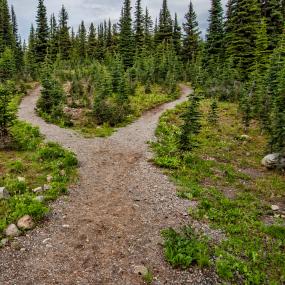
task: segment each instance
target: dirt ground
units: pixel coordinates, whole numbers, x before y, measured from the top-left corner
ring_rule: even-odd
[[[135,273],[135,266],[143,265],[150,269],[154,276],[153,284],[218,284],[216,276],[210,271],[193,268],[187,271],[174,270],[164,260],[160,231],[167,227],[178,227],[190,222],[187,212],[190,202],[177,198],[175,187],[162,172],[149,162],[151,155],[146,141],[154,139],[154,132],[160,115],[166,110],[186,100],[187,96],[192,90],[182,85],[182,95],[179,100],[166,104],[146,113],[139,120],[120,130],[108,139],[85,139],[73,131],[48,124],[36,116],[34,108],[41,89],[36,89],[21,102],[19,117],[39,127],[48,140],[57,142],[76,153],[80,163],[80,178],[78,184],[71,187],[69,197],[63,197],[53,204],[51,213],[44,223],[26,235],[17,239],[19,245],[16,250],[8,247],[0,251],[0,285],[76,285],[107,285],[111,284],[122,285],[144,284],[142,277]]]

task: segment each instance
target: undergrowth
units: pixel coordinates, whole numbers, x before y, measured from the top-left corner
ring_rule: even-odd
[[[10,130],[11,141],[5,148],[0,150],[0,187],[5,187],[10,194],[10,198],[5,200],[0,200],[0,238],[4,235],[3,232],[8,224],[17,222],[17,220],[25,215],[29,215],[33,217],[36,222],[42,219],[49,210],[48,202],[56,199],[59,195],[67,193],[68,184],[74,180],[76,176],[77,160],[74,154],[64,149],[56,143],[45,143],[38,129],[24,122],[16,121]],[[47,175],[52,175],[52,182],[50,183],[50,189],[40,194],[36,194],[32,191],[34,188],[41,187],[47,183]],[[17,97],[12,102],[12,107],[16,109],[21,99]],[[39,202],[36,198],[37,195],[44,195],[44,202]]]
[[[165,113],[161,118],[156,133],[158,141],[152,144],[155,154],[154,162],[159,166],[166,169],[178,186],[178,194],[181,198],[198,201],[198,208],[189,208],[189,214],[194,218],[208,224],[214,229],[221,231],[225,234],[225,239],[218,243],[195,236],[189,227],[190,235],[184,229],[181,233],[170,229],[163,233],[165,240],[165,257],[175,267],[187,268],[195,264],[202,266],[209,265],[213,266],[220,277],[233,284],[285,284],[285,238],[284,215],[271,211],[271,205],[284,202],[285,194],[285,184],[284,173],[267,171],[261,167],[260,162],[266,151],[266,137],[260,134],[257,124],[253,121],[249,133],[249,139],[244,140],[242,122],[239,121],[237,105],[229,103],[219,103],[219,119],[217,125],[211,125],[207,118],[211,102],[203,99],[201,110],[204,116],[202,132],[197,137],[199,147],[190,152],[180,153],[178,144],[182,120],[180,115],[186,107],[187,103]]]

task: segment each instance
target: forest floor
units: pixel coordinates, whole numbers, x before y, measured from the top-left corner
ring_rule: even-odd
[[[19,118],[40,127],[41,132],[47,140],[56,142],[73,151],[78,157],[80,164],[79,172],[80,178],[78,184],[71,187],[69,196],[63,197],[53,204],[51,213],[42,225],[26,235],[17,239],[20,245],[19,249],[6,248],[0,251],[0,285],[26,285],[30,284],[45,285],[61,284],[128,285],[145,284],[143,278],[137,274],[138,266],[145,266],[151,273],[146,279],[151,280],[153,275],[153,284],[218,284],[217,276],[209,269],[202,270],[195,267],[187,271],[174,270],[164,261],[161,230],[170,227],[179,228],[189,222],[188,212],[191,202],[177,197],[175,185],[153,165],[149,161],[152,156],[147,142],[154,139],[154,134],[159,118],[163,112],[186,100],[192,89],[182,85],[182,95],[180,99],[147,112],[138,120],[132,124],[119,130],[109,138],[88,139],[71,130],[63,129],[45,122],[36,115],[34,110],[40,91],[39,87],[25,97],[20,105]]]

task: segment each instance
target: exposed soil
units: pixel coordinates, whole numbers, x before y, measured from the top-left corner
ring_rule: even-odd
[[[116,284],[129,285],[144,284],[142,278],[134,273],[134,266],[143,265],[149,268],[154,274],[154,284],[218,284],[217,278],[213,272],[196,268],[186,271],[173,270],[164,260],[160,231],[167,227],[177,228],[190,222],[187,212],[192,203],[176,197],[176,188],[161,171],[148,162],[151,156],[146,142],[154,138],[154,131],[160,116],[164,111],[182,102],[191,91],[188,87],[182,85],[182,97],[177,101],[163,105],[144,114],[142,118],[125,128],[120,129],[112,137],[105,139],[85,139],[73,131],[48,124],[36,116],[34,109],[40,90],[36,89],[22,101],[18,117],[39,127],[48,140],[57,142],[76,153],[80,162],[80,178],[78,184],[71,187],[69,196],[60,199],[52,205],[52,212],[42,226],[17,239],[22,250],[13,249],[8,247],[0,251],[0,285],[49,285],[58,284],[62,285],[87,284],[101,285]]]

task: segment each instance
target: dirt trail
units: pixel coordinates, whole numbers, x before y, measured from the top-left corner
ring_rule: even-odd
[[[48,140],[57,142],[76,153],[80,162],[80,180],[78,185],[71,187],[69,196],[61,198],[53,204],[51,215],[43,225],[18,240],[24,250],[15,250],[8,248],[0,251],[0,285],[29,285],[73,285],[77,284],[84,285],[129,285],[144,284],[140,276],[134,274],[134,266],[143,265],[151,269],[155,277],[153,284],[216,284],[215,279],[210,272],[202,272],[198,269],[182,272],[174,270],[164,261],[160,235],[161,229],[186,224],[188,220],[187,213],[188,202],[177,198],[175,187],[161,171],[147,162],[151,156],[146,142],[154,138],[154,131],[160,116],[164,111],[186,100],[186,96],[192,91],[187,87],[182,85],[182,97],[178,100],[148,112],[131,125],[121,129],[108,139],[85,139],[75,132],[46,123],[35,114],[34,109],[40,91],[39,87],[23,100],[20,107],[19,117],[39,127]]]

